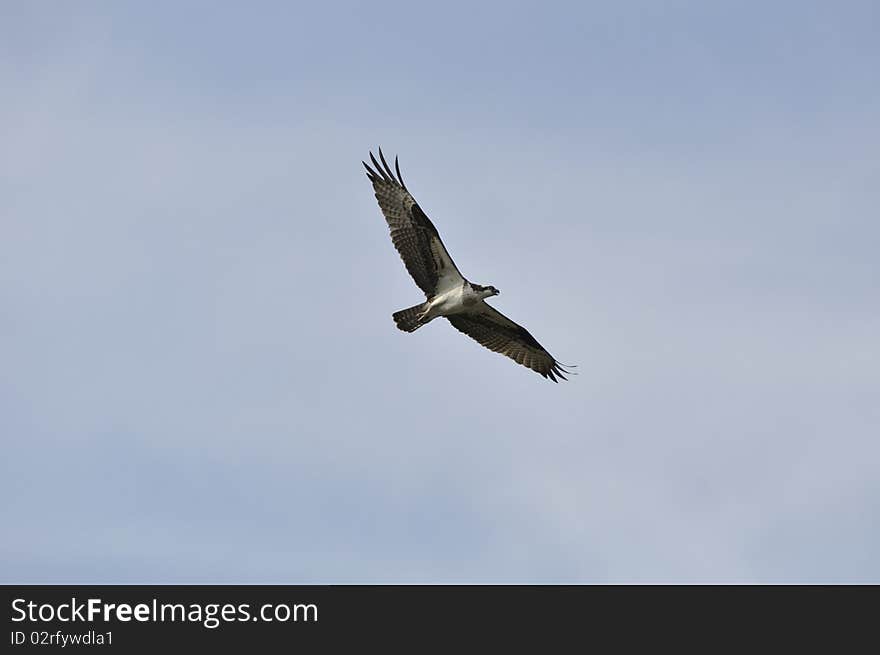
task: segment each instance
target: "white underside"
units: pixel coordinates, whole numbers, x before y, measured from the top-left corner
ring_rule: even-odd
[[[482,297],[472,290],[470,285],[466,284],[461,284],[435,296],[432,300],[429,308],[426,314],[426,319],[431,319],[441,316],[446,316],[466,312],[472,312],[477,304],[482,302]]]

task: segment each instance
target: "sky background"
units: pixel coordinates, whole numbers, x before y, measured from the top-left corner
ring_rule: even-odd
[[[877,2],[725,2],[419,3],[3,2],[0,13],[0,579],[4,583],[880,582],[880,6]],[[390,314],[422,299],[395,252],[360,162],[377,146],[400,158],[404,177],[467,278],[503,291],[491,304],[529,329],[560,361],[579,364],[579,376],[558,386],[469,340],[440,320],[409,336],[396,330]]]

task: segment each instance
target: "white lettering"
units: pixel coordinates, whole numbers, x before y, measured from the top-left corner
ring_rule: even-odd
[[[13,600],[12,606],[13,610],[20,613],[20,618],[13,617],[12,621],[16,622],[20,622],[26,620],[27,614],[22,608],[17,606],[25,602],[25,600],[21,598]]]
[[[71,598],[71,606],[72,610],[71,615],[71,621],[79,620],[80,622],[85,620],[81,610],[85,609],[83,604],[77,602],[76,598]]]

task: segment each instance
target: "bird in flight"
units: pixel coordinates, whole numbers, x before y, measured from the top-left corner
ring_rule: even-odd
[[[393,318],[399,329],[410,333],[438,317],[443,316],[456,328],[490,350],[500,353],[556,382],[571,373],[537,342],[526,329],[509,319],[485,302],[486,298],[500,294],[497,288],[470,283],[459,271],[442,242],[437,230],[404,185],[396,157],[394,173],[379,148],[380,165],[371,151],[370,156],[373,167],[363,162],[379,205],[389,227],[392,241],[414,281],[426,295],[427,301],[394,313]]]
[[[370,153],[373,166],[363,163],[391,233],[391,239],[409,273],[428,299],[424,302],[391,315],[398,327],[405,332],[412,332],[441,315],[457,329],[487,348],[501,354],[555,382],[573,373],[560,363],[526,330],[486,303],[486,298],[500,294],[497,288],[469,282],[460,272],[440,239],[440,234],[407,189],[395,156],[393,172],[379,148],[379,161]]]

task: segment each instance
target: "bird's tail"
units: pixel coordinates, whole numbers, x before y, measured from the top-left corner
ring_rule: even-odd
[[[418,316],[423,313],[428,309],[429,303],[425,302],[406,309],[395,312],[392,316],[398,328],[403,331],[412,332],[429,321],[419,321]]]

